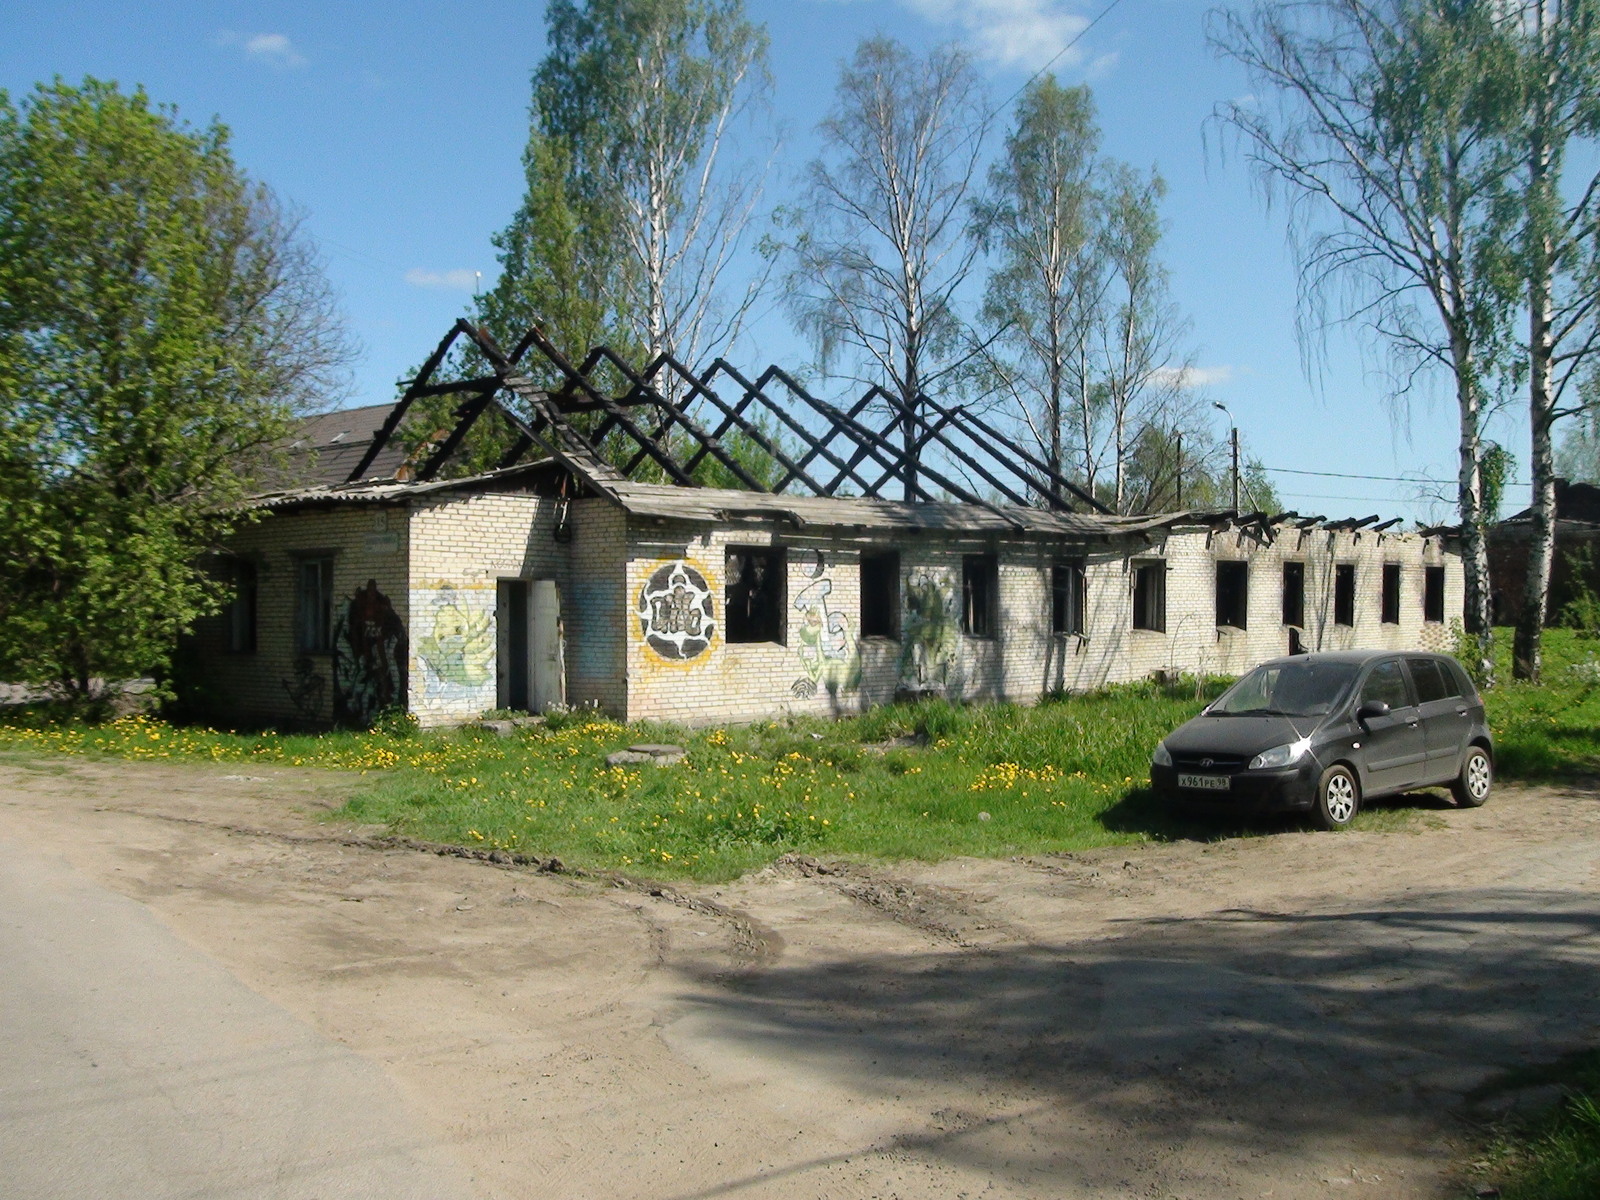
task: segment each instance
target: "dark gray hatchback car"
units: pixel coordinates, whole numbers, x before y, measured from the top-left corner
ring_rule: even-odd
[[[1200,714],[1167,736],[1153,753],[1151,787],[1166,797],[1241,812],[1310,811],[1324,829],[1348,826],[1364,799],[1427,786],[1448,785],[1461,806],[1476,807],[1489,798],[1493,775],[1493,745],[1480,695],[1463,668],[1450,656],[1418,652],[1366,651],[1308,654],[1270,660],[1245,675]]]

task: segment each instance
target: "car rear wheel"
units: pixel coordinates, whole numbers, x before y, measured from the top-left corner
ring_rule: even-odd
[[[1493,774],[1492,764],[1486,751],[1481,746],[1470,746],[1468,750],[1457,779],[1451,785],[1452,794],[1460,807],[1479,807],[1488,799],[1492,788]]]
[[[1353,773],[1346,766],[1334,765],[1324,771],[1318,782],[1314,812],[1319,825],[1325,830],[1335,830],[1347,827],[1354,818],[1360,806],[1359,784]]]

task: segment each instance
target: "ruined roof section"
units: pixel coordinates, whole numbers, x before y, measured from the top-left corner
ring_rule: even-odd
[[[908,408],[882,389],[873,387],[845,409],[812,395],[793,377],[773,365],[752,380],[721,358],[696,373],[666,353],[637,368],[603,345],[573,364],[534,326],[508,351],[484,331],[463,320],[457,322],[408,386],[349,480],[367,479],[415,400],[436,396],[459,397],[456,425],[417,469],[418,480],[431,480],[486,413],[499,412],[517,433],[501,465],[510,466],[530,453],[542,453],[614,484],[640,480],[642,471],[685,489],[699,488],[703,467],[713,466],[750,493],[826,498],[851,496],[919,503],[953,501],[995,510],[1003,506],[1106,513],[1106,508],[1057,470],[959,405],[949,407],[923,394]],[[467,380],[440,378],[441,366],[458,346],[489,366],[486,374]],[[536,368],[540,377],[559,381],[551,390],[535,386],[527,372]]]
[[[534,327],[507,353],[483,331],[462,320],[443,339],[395,404],[325,414],[305,424],[295,446],[309,464],[304,477],[251,503],[272,510],[332,504],[405,502],[410,497],[457,491],[509,488],[603,497],[637,517],[700,523],[774,522],[794,528],[913,530],[1040,535],[1078,543],[1140,537],[1182,527],[1250,531],[1268,543],[1288,529],[1385,533],[1399,521],[1202,510],[1118,517],[1029,452],[965,411],[923,396],[913,414],[873,387],[846,410],[818,399],[777,366],[749,379],[720,358],[697,375],[664,354],[638,372],[606,347],[595,348],[573,365]],[[497,471],[441,481],[436,474],[485,415],[507,424],[513,437]],[[458,397],[453,428],[437,431],[407,459],[397,437],[416,400],[440,396]],[[458,346],[489,371],[473,379],[440,378],[441,366]],[[695,473],[712,459],[739,488],[702,486]],[[536,363],[542,377],[563,380],[555,389],[536,387],[525,372]],[[1424,535],[1452,534],[1441,526]]]

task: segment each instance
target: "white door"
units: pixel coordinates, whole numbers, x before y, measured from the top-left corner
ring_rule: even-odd
[[[556,582],[552,580],[537,580],[532,582],[531,607],[532,711],[541,713],[553,704],[560,704],[565,702],[564,643],[559,595]]]

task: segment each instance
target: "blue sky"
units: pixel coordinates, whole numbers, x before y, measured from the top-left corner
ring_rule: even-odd
[[[543,5],[482,0],[471,5],[154,4],[64,1],[11,24],[0,44],[0,86],[15,94],[57,74],[74,81],[88,74],[140,85],[195,124],[217,116],[230,127],[239,163],[304,211],[363,350],[350,404],[392,399],[395,380],[424,357],[468,303],[475,271],[492,281],[496,266],[489,235],[504,226],[520,198],[530,72],[543,54]],[[1123,0],[1052,68],[1063,83],[1093,85],[1108,154],[1141,167],[1157,166],[1169,182],[1165,255],[1176,301],[1193,323],[1192,346],[1210,397],[1229,405],[1249,453],[1263,460],[1287,505],[1307,513],[1449,519],[1449,508],[1423,500],[1428,491],[1449,495],[1456,436],[1447,394],[1396,418],[1364,363],[1360,336],[1329,339],[1316,387],[1308,382],[1296,336],[1294,271],[1279,211],[1268,213],[1243,162],[1227,155],[1207,120],[1215,104],[1248,93],[1238,69],[1213,57],[1204,43],[1202,0]],[[786,131],[767,195],[780,200],[814,149],[813,128],[830,103],[839,65],[865,35],[886,32],[918,50],[957,40],[972,50],[997,103],[1015,91],[1105,6],[1041,0],[746,0],[772,37],[773,113]],[[807,352],[780,311],[774,311],[732,357],[748,365],[797,364]],[[1519,456],[1516,479],[1526,479],[1526,435],[1510,420],[1493,432]],[[1382,479],[1333,478],[1308,473],[1442,479],[1437,488]],[[1527,503],[1527,488],[1513,487],[1506,500],[1508,513]]]

